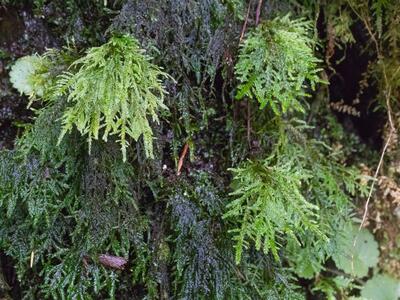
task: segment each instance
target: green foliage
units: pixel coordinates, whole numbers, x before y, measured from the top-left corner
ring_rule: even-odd
[[[277,257],[279,248],[285,247],[285,254],[295,272],[302,277],[311,278],[322,270],[323,263],[337,250],[334,241],[336,234],[344,229],[344,225],[350,217],[351,207],[348,196],[359,192],[366,193],[358,183],[358,174],[355,170],[344,167],[335,161],[334,156],[327,158],[325,145],[307,137],[307,127],[300,121],[288,122],[276,121],[269,124],[269,140],[272,144],[272,154],[267,159],[246,162],[241,167],[233,169],[234,177],[232,186],[233,190],[233,200],[228,205],[225,217],[230,219],[235,225],[236,254],[239,261],[244,247],[249,247],[249,241],[255,242],[256,249],[263,249],[271,252]]]
[[[17,268],[17,273],[20,279],[24,278],[29,269],[29,257],[32,256],[34,265],[48,258],[48,253],[63,246],[63,239],[67,234],[70,223],[68,219],[63,216],[62,212],[67,211],[76,205],[76,194],[77,190],[76,181],[80,166],[69,156],[77,151],[72,147],[60,147],[58,155],[45,162],[40,160],[41,150],[49,151],[46,155],[57,151],[56,143],[58,135],[57,131],[47,131],[48,127],[43,128],[47,122],[53,123],[59,115],[53,114],[47,109],[37,118],[38,124],[37,131],[28,134],[25,142],[30,142],[35,133],[41,133],[40,138],[35,138],[36,143],[31,145],[29,155],[25,155],[24,151],[1,151],[0,156],[0,180],[2,188],[0,190],[0,213],[3,217],[0,222],[1,232],[0,244],[6,253],[18,261]],[[51,139],[55,144],[45,144]],[[29,285],[29,281],[24,281],[23,284]],[[32,280],[38,280],[35,276]]]
[[[108,153],[97,159],[98,163],[89,164],[90,168],[84,172],[83,192],[79,188],[79,177],[40,166],[37,160],[30,161],[16,168],[11,155],[5,156],[3,152],[1,159],[1,181],[3,188],[1,194],[1,213],[6,217],[1,220],[1,237],[0,244],[7,254],[18,260],[18,274],[24,285],[29,285],[29,257],[33,256],[33,267],[38,273],[34,280],[43,280],[40,286],[28,291],[51,298],[74,298],[87,299],[94,295],[103,295],[108,292],[110,299],[115,297],[119,275],[112,270],[107,270],[98,262],[97,257],[105,253],[134,258],[132,268],[143,277],[147,271],[146,258],[147,252],[142,235],[147,229],[147,222],[145,217],[139,214],[127,178],[131,178],[132,174],[127,165],[120,162],[117,155],[111,161]]]
[[[351,10],[343,9],[346,1],[336,1],[327,3],[325,10],[328,12],[325,17],[327,24],[332,28],[330,33],[334,39],[335,44],[339,47],[343,47],[343,45],[350,45],[356,42],[355,38],[351,30],[351,26],[353,26],[355,19],[353,18]]]
[[[35,111],[36,115],[34,119],[36,124],[28,126],[21,138],[16,141],[17,149],[16,156],[24,160],[34,155],[40,161],[42,165],[49,166],[56,168],[66,168],[67,172],[75,173],[79,171],[77,158],[80,154],[80,150],[82,146],[82,141],[78,136],[74,134],[67,138],[65,142],[57,145],[57,143],[61,127],[59,120],[65,108],[65,101],[59,101],[42,109]]]
[[[89,295],[93,294],[97,294],[102,290],[108,290],[108,297],[114,300],[117,281],[116,273],[107,271],[105,268],[94,264],[88,264],[86,267],[83,263],[87,258],[83,255],[76,255],[76,249],[71,249],[73,254],[65,254],[60,257],[58,263],[49,266],[43,270],[44,278],[44,283],[41,288],[46,298],[57,299],[68,299],[72,298],[81,299],[94,299]]]
[[[131,0],[126,2],[118,16],[114,20],[108,31],[118,33],[122,32],[131,34],[139,39],[142,45],[148,49],[158,62],[164,66],[168,74],[172,75],[182,87],[181,93],[185,93],[184,88],[191,90],[195,87],[204,86],[206,79],[214,79],[217,69],[220,65],[226,41],[226,25],[223,21],[227,14],[226,7],[218,0],[189,0],[184,2],[177,0],[168,1],[164,0],[151,0],[144,2]],[[168,32],[173,26],[174,32]],[[173,14],[166,13],[174,10]]]
[[[99,263],[98,258],[100,254],[110,253],[131,260],[133,272],[144,278],[148,268],[147,261],[148,250],[144,242],[144,234],[148,228],[148,222],[146,217],[138,212],[138,206],[134,197],[133,187],[129,182],[133,175],[133,168],[119,159],[117,149],[106,148],[95,146],[91,158],[87,159],[86,167],[83,171],[82,187],[75,207],[71,208],[71,217],[74,225],[69,233],[71,242],[63,247],[68,247],[69,251],[62,249],[52,252],[50,258],[58,263],[45,264],[43,270],[44,284],[40,289],[52,298],[75,295],[82,298],[92,297],[89,295],[96,295],[104,297],[115,298],[122,275],[111,269],[107,269]]]
[[[320,80],[317,74],[320,70],[316,67],[319,61],[313,54],[315,42],[310,36],[312,27],[310,22],[301,19],[291,20],[287,14],[285,17],[273,19],[260,25],[247,36],[240,49],[239,60],[235,67],[235,74],[240,83],[238,87],[236,98],[241,99],[246,96],[250,98],[255,98],[260,104],[261,109],[269,105],[275,114],[280,115],[290,110],[304,111],[304,106],[298,99],[308,95],[305,91],[306,83],[310,83],[312,90]]]
[[[66,49],[62,51],[50,50],[41,56],[26,56],[17,61],[10,74],[14,87],[32,98],[39,97],[48,101],[57,101],[60,96],[67,96],[68,106],[64,106],[63,124],[59,141],[76,126],[82,135],[87,135],[90,149],[92,139],[98,139],[100,129],[104,131],[102,139],[106,141],[110,135],[118,134],[123,156],[126,161],[127,135],[136,141],[143,135],[145,154],[149,157],[153,158],[153,135],[149,119],[154,122],[158,122],[158,111],[166,108],[162,101],[165,93],[160,78],[169,76],[157,67],[149,62],[150,58],[140,49],[136,40],[127,36],[122,37],[114,37],[106,44],[100,47],[90,49],[86,56],[76,60],[72,49]],[[63,72],[69,64],[70,72]]]
[[[90,148],[93,139],[98,140],[99,132],[103,128],[102,139],[106,142],[109,135],[118,135],[124,162],[126,158],[126,150],[129,144],[126,137],[130,137],[136,141],[143,135],[145,153],[147,157],[153,158],[153,134],[149,121],[149,117],[154,122],[158,121],[158,111],[167,107],[162,103],[165,92],[160,77],[168,77],[159,68],[149,62],[150,58],[144,54],[136,40],[128,36],[112,37],[109,42],[99,47],[91,48],[84,57],[74,62],[69,68],[78,70],[76,73],[66,72],[60,76],[57,82],[57,94],[62,95],[67,95],[69,105],[62,118],[63,125],[60,140],[64,135],[72,130],[75,126],[81,134],[87,136]]]
[[[332,255],[337,267],[354,276],[363,277],[367,275],[369,269],[377,266],[379,254],[378,245],[373,236],[367,229],[358,230],[357,226],[348,226],[346,231],[343,232],[342,235],[338,235],[336,241],[338,245],[338,251]],[[356,245],[353,244],[356,239]]]
[[[384,11],[387,7],[390,1],[391,0],[380,0],[376,1],[373,1],[372,5],[371,6],[376,21],[375,23],[376,27],[379,37],[383,36],[382,35],[383,29],[383,13]]]
[[[244,299],[248,300],[253,299],[274,299],[278,300],[282,299],[289,300],[304,300],[305,297],[300,288],[294,283],[294,279],[288,271],[280,264],[273,260],[269,257],[259,252],[249,251],[243,257],[240,265],[235,267],[232,272],[235,276],[228,286],[227,299]]]
[[[359,176],[356,170],[343,166],[336,162],[333,156],[329,157],[324,152],[322,146],[315,141],[309,140],[306,147],[299,151],[299,149],[288,153],[289,156],[297,156],[301,164],[297,167],[308,171],[312,175],[309,180],[305,182],[303,192],[309,201],[319,207],[319,221],[318,225],[322,232],[329,238],[325,241],[316,236],[311,233],[301,238],[302,243],[301,247],[294,243],[288,243],[287,248],[287,257],[295,272],[300,276],[306,278],[311,278],[322,271],[324,262],[330,257],[340,251],[335,241],[336,236],[339,235],[346,230],[346,225],[350,220],[352,207],[350,201],[350,196],[357,194],[365,194],[365,188],[359,184]],[[287,143],[285,147],[290,148]]]
[[[245,16],[245,2],[241,0],[223,0],[224,5],[226,5],[229,10],[233,12],[233,14],[236,18],[240,20],[244,20]]]
[[[377,265],[377,246],[371,235],[363,230],[354,250],[349,250],[354,238],[350,222],[353,218],[352,196],[361,202],[365,191],[357,170],[350,166],[374,156],[356,135],[340,125],[328,108],[329,93],[318,91],[309,115],[304,99],[320,81],[317,57],[327,56],[316,37],[327,35],[327,40],[346,47],[354,42],[353,32],[364,26],[363,16],[379,41],[385,55],[371,71],[378,99],[384,99],[386,88],[383,73],[388,76],[394,100],[399,86],[397,57],[398,31],[396,25],[399,5],[390,0],[342,0],[326,3],[311,1],[262,1],[260,26],[254,26],[258,1],[220,0],[132,0],[124,1],[38,0],[29,2],[51,35],[71,41],[77,49],[89,48],[83,57],[73,49],[51,50],[40,56],[28,56],[17,61],[11,72],[11,80],[15,87],[35,100],[33,121],[16,141],[14,151],[0,151],[0,250],[15,267],[22,292],[26,299],[123,299],[127,297],[142,299],[303,299],[307,297],[347,298],[358,293],[360,280],[334,268],[331,259],[345,272],[352,256],[360,276]],[[361,291],[373,300],[380,285],[391,291],[398,286],[375,275]],[[103,254],[119,256],[129,261],[123,271],[104,266],[99,258]],[[176,176],[174,165],[185,142],[190,146],[180,173]],[[129,141],[143,139],[146,156],[155,160],[142,159],[142,143],[136,143],[137,154],[127,150]],[[275,15],[284,15],[289,11],[312,17],[315,23],[289,16],[272,19]],[[351,46],[375,54],[364,41]],[[235,94],[238,99],[249,98],[249,109],[245,113],[243,103],[233,101]],[[159,121],[159,114],[167,105],[170,111]],[[8,65],[0,65],[0,76],[7,73]],[[238,48],[242,28],[248,33]],[[107,33],[114,37],[100,47],[92,47],[104,43]],[[269,108],[261,113],[254,109],[257,105]],[[153,65],[141,48],[151,53]],[[7,78],[1,77],[0,85],[8,84]],[[31,51],[22,47],[20,54]]]
[[[212,119],[216,117],[217,108],[220,104],[219,97],[214,91],[216,77],[225,63],[225,55],[233,55],[237,44],[236,30],[237,25],[227,2],[219,0],[152,0],[142,1],[130,0],[125,3],[120,12],[114,19],[109,29],[110,32],[122,33],[129,33],[138,38],[142,46],[147,49],[154,58],[154,62],[159,65],[176,80],[176,84],[166,83],[168,94],[165,100],[171,114],[169,120],[174,136],[171,146],[171,150],[176,161],[180,151],[186,140],[191,140],[201,133],[208,129]],[[193,142],[193,147],[197,146]]]
[[[180,182],[179,189],[169,200],[171,207],[172,219],[174,223],[174,230],[176,235],[175,244],[174,258],[176,262],[176,282],[178,286],[177,295],[183,299],[202,299],[205,297],[212,297],[212,299],[223,299],[226,287],[224,283],[227,279],[227,271],[224,266],[223,255],[217,247],[215,232],[212,228],[212,217],[218,216],[222,209],[222,202],[218,194],[216,187],[212,185],[205,173],[200,172],[193,175],[193,185],[182,181]]]
[[[301,192],[301,183],[310,175],[302,173],[295,169],[292,162],[288,161],[283,165],[271,165],[269,158],[263,162],[246,162],[242,168],[232,169],[234,176],[234,192],[230,194],[236,198],[226,206],[228,210],[223,217],[239,220],[239,228],[231,231],[235,234],[236,263],[240,263],[243,249],[249,247],[248,240],[253,241],[257,250],[262,248],[265,253],[271,252],[278,260],[279,241],[282,235],[289,239],[297,239],[296,234],[308,231],[320,234],[316,221],[316,211],[318,207],[306,201]]]
[[[147,278],[149,252],[144,241],[144,234],[148,227],[147,218],[139,212],[134,187],[131,181],[135,176],[134,168],[120,159],[118,150],[113,143],[106,146],[99,144],[93,145],[92,156],[85,156],[84,144],[79,134],[72,134],[57,145],[61,125],[60,118],[67,102],[59,100],[39,111],[35,123],[18,141],[16,151],[0,151],[0,214],[5,217],[0,220],[1,231],[0,246],[6,253],[17,261],[17,272],[22,285],[28,287],[26,297],[69,298],[91,299],[93,295],[114,298],[121,275],[102,266],[97,259],[100,254],[110,253],[127,258],[132,257],[132,269],[138,276],[137,282],[142,283],[142,278]],[[36,276],[30,277],[30,256]]]
[[[231,239],[226,233],[227,228],[222,219],[223,209],[226,199],[222,199],[218,177],[215,182],[211,182],[211,178],[205,171],[198,171],[191,174],[188,178],[177,181],[172,195],[167,198],[171,213],[171,223],[173,243],[172,249],[174,266],[174,294],[183,299],[304,299],[303,295],[297,291],[297,287],[289,282],[290,274],[283,269],[281,265],[263,254],[254,252],[250,255],[246,251],[239,265],[235,265]]]
[[[75,142],[68,140],[68,144],[56,146],[60,126],[55,125],[60,115],[61,105],[54,105],[40,111],[36,118],[36,122],[17,143],[19,148],[12,152],[3,150],[1,159],[2,167],[0,179],[2,186],[0,194],[2,208],[7,210],[7,217],[11,218],[15,215],[20,217],[28,213],[27,224],[37,230],[50,227],[58,216],[58,212],[65,208],[74,201],[75,177],[79,171],[79,166],[74,158],[79,152],[79,147]],[[66,172],[61,171],[62,167]]]
[[[337,276],[333,278],[329,277],[324,277],[318,278],[317,282],[312,290],[314,292],[321,292],[325,295],[327,300],[336,300],[339,296],[348,299],[347,291],[357,288],[357,287],[353,282],[352,278],[347,278],[343,276]]]

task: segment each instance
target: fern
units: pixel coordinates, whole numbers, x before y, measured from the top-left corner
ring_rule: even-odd
[[[168,89],[169,94],[166,100],[171,113],[169,119],[174,135],[172,146],[173,156],[177,161],[183,140],[191,139],[197,134],[207,128],[215,114],[219,99],[213,94],[216,77],[224,67],[226,54],[232,52],[227,49],[235,49],[237,44],[235,33],[232,29],[236,26],[232,14],[239,15],[244,4],[242,0],[225,1],[217,0],[158,0],[136,1],[129,0],[125,2],[120,12],[113,21],[109,29],[110,32],[118,32],[129,33],[138,38],[142,46],[147,49],[158,65],[162,65],[166,72],[172,76],[178,82],[175,86]]]
[[[244,249],[254,244],[257,250],[261,249],[266,253],[272,253],[277,259],[279,255],[278,249],[283,248],[285,258],[300,277],[310,278],[321,271],[324,263],[337,249],[333,237],[344,230],[344,224],[350,220],[351,212],[350,195],[365,195],[366,189],[358,184],[359,174],[354,169],[343,166],[336,161],[334,155],[330,155],[329,149],[326,145],[307,136],[307,130],[312,129],[299,120],[283,121],[278,118],[268,124],[268,137],[272,153],[266,159],[249,161],[232,170],[234,176],[231,195],[233,199],[227,206],[224,217],[233,222],[234,229],[232,231],[236,245],[236,262],[240,261]],[[308,256],[307,263],[302,258]]]
[[[177,186],[174,194],[170,197],[168,201],[171,208],[171,218],[174,231],[175,241],[174,259],[176,263],[176,283],[177,289],[176,294],[183,299],[204,299],[208,298],[217,299],[224,299],[226,275],[226,269],[220,250],[217,246],[218,233],[222,235],[222,231],[213,228],[212,223],[212,217],[219,215],[222,210],[222,204],[216,187],[210,181],[208,174],[201,172],[194,172],[190,178],[195,182],[191,183],[181,180]]]
[[[0,212],[2,216],[0,223],[0,244],[4,252],[16,260],[17,273],[22,285],[30,286],[26,298],[70,298],[75,296],[83,300],[96,295],[100,298],[105,298],[104,293],[108,291],[110,298],[115,297],[117,282],[122,277],[111,270],[105,269],[97,260],[98,255],[109,252],[124,257],[133,256],[132,265],[134,272],[144,276],[149,268],[146,256],[150,255],[142,235],[148,228],[147,218],[139,213],[131,182],[134,177],[132,166],[119,160],[119,150],[94,146],[92,156],[88,156],[87,167],[82,170],[79,163],[74,163],[74,156],[67,152],[64,158],[58,153],[52,160],[65,159],[71,162],[63,164],[56,162],[31,158],[21,162],[16,154],[9,151],[0,152]],[[31,148],[26,148],[32,157],[40,147],[36,144]],[[29,275],[31,254],[34,269],[38,271],[34,276]],[[65,147],[58,147],[63,154]],[[30,142],[29,138],[20,143]],[[52,168],[55,163],[59,168]]]
[[[346,227],[352,216],[351,196],[360,195],[365,196],[367,191],[364,186],[359,183],[360,176],[358,171],[354,168],[342,165],[337,154],[322,141],[311,138],[309,132],[313,129],[298,121],[283,122],[277,133],[271,133],[278,141],[278,149],[274,149],[284,161],[288,157],[295,158],[297,171],[313,174],[303,182],[302,191],[303,195],[312,203],[318,206],[318,226],[327,239],[321,239],[319,235],[308,231],[306,235],[300,234],[301,244],[289,239],[285,249],[285,255],[294,272],[299,276],[305,278],[311,278],[323,270],[323,266],[327,259],[340,251],[334,239],[337,235],[346,231]]]
[[[283,267],[281,263],[262,253],[253,250],[244,253],[240,265],[231,265],[232,276],[227,287],[228,290],[224,299],[233,299],[250,300],[255,299],[288,300],[305,300],[304,296],[301,292],[299,286],[296,285],[293,277],[287,269]],[[225,257],[232,252],[227,251],[223,253]]]
[[[234,177],[233,185],[235,190],[231,195],[235,198],[228,206],[224,218],[239,220],[239,228],[232,230],[235,235],[236,245],[236,263],[240,262],[243,250],[249,246],[249,240],[254,242],[257,250],[262,248],[265,253],[272,252],[275,258],[279,258],[278,251],[280,247],[280,240],[282,235],[296,240],[296,235],[300,232],[311,231],[320,234],[317,224],[317,213],[318,207],[308,202],[301,193],[301,182],[311,174],[304,174],[295,169],[293,164],[289,161],[282,165],[271,165],[268,159],[264,161],[249,161],[241,167],[232,170]]]
[[[36,15],[44,15],[43,25],[52,35],[76,40],[80,48],[99,44],[109,23],[108,33],[129,33],[140,41],[128,36],[115,36],[104,45],[90,49],[81,59],[71,50],[54,50],[20,59],[12,68],[11,77],[14,87],[34,100],[40,98],[45,107],[37,110],[34,121],[17,141],[13,151],[0,151],[0,251],[8,256],[4,270],[14,263],[19,282],[11,281],[27,299],[123,299],[132,295],[139,299],[305,299],[306,290],[315,279],[315,291],[335,297],[356,294],[354,290],[338,295],[347,287],[330,277],[324,266],[342,258],[336,266],[346,271],[345,249],[351,236],[340,246],[340,238],[352,216],[351,194],[361,198],[357,172],[345,163],[362,161],[365,155],[361,141],[347,136],[328,121],[331,116],[321,101],[327,98],[325,91],[318,92],[309,119],[312,123],[287,119],[293,113],[298,117],[308,109],[304,97],[318,82],[318,60],[314,55],[317,31],[323,35],[327,24],[329,47],[349,46],[364,28],[358,15],[375,17],[366,19],[383,50],[373,76],[379,100],[387,89],[382,73],[390,80],[393,100],[400,85],[397,60],[398,26],[398,4],[393,0],[339,0],[320,4],[307,0],[262,2],[260,14],[265,23],[251,30],[256,11],[256,1],[222,0],[75,1],[35,1],[31,3]],[[128,143],[143,140],[146,155],[155,160],[129,160]],[[105,267],[99,258],[106,253],[128,260],[125,271]],[[229,101],[236,92],[237,99],[249,99],[251,111],[258,105],[268,111],[244,116],[239,106]],[[185,142],[190,145],[190,160],[184,159],[181,176],[176,176],[172,166]],[[309,22],[287,16],[270,20],[269,16],[289,10],[313,17],[318,29]],[[29,43],[16,48],[5,46],[10,55],[0,69],[8,70],[8,61],[30,48]],[[236,54],[237,39],[246,17],[248,35]],[[167,105],[172,113],[156,129],[153,125]],[[178,84],[164,88],[161,80],[168,77],[167,73],[178,79]],[[139,45],[151,51],[153,65]],[[156,151],[152,151],[153,138],[160,136]],[[364,288],[366,292],[379,286],[375,281]],[[5,100],[13,102],[15,95],[6,91]],[[367,57],[376,50],[365,43]],[[14,3],[18,10],[17,0],[0,0],[1,3]],[[250,147],[245,141],[247,132],[251,134]],[[61,23],[65,10],[70,17]],[[398,109],[393,101],[393,118]],[[339,145],[333,149],[325,144]],[[6,77],[2,85],[9,86]],[[225,170],[232,165],[231,174]]]
[[[0,245],[3,251],[16,261],[16,270],[22,286],[26,287],[26,298],[68,298],[75,297],[85,299],[96,295],[101,298],[105,298],[104,292],[108,292],[110,297],[115,297],[118,280],[122,277],[111,270],[105,269],[97,260],[98,255],[110,252],[115,255],[127,257],[132,253],[136,260],[132,266],[134,271],[144,277],[147,273],[149,252],[143,238],[143,234],[147,229],[147,218],[139,213],[132,181],[135,177],[133,165],[122,162],[117,144],[99,142],[94,144],[91,156],[82,154],[85,143],[77,131],[61,141],[60,145],[56,146],[60,131],[60,117],[66,107],[65,98],[52,103],[39,111],[34,123],[17,142],[17,149],[13,151],[0,151],[0,212]],[[30,275],[30,256],[35,270],[35,276]]]
[[[314,90],[316,83],[321,82],[317,74],[321,70],[316,67],[319,61],[313,54],[314,40],[310,38],[311,23],[301,19],[292,20],[287,16],[266,22],[250,33],[241,47],[239,55],[239,60],[235,67],[235,74],[240,83],[235,97],[240,100],[244,97],[255,98],[260,104],[261,109],[269,105],[275,114],[279,115],[289,110],[304,111],[303,105],[298,101],[300,97],[308,96],[305,90],[305,83],[309,82]]]
[[[119,152],[115,144],[100,145],[96,143],[93,147],[93,154],[87,157],[86,166],[82,172],[81,190],[76,193],[77,201],[76,205],[70,208],[70,218],[73,226],[69,226],[68,236],[70,241],[63,241],[63,247],[69,250],[58,249],[49,253],[43,266],[44,282],[40,290],[52,298],[70,297],[74,295],[84,298],[94,294],[99,298],[106,298],[105,293],[108,293],[108,299],[115,299],[120,280],[123,275],[117,274],[114,270],[105,268],[98,262],[99,254],[110,253],[126,258],[131,256],[132,270],[144,277],[148,269],[147,260],[148,250],[143,238],[148,226],[147,218],[138,211],[138,206],[133,192],[133,188],[130,182],[134,176],[134,171],[131,165],[123,162],[119,159]],[[51,260],[55,263],[47,264],[47,259]]]
[[[106,142],[109,135],[118,134],[124,161],[126,160],[126,150],[128,146],[127,136],[137,141],[143,135],[145,152],[147,157],[153,158],[153,135],[149,120],[158,121],[157,111],[167,108],[162,102],[165,92],[160,78],[169,76],[157,67],[149,62],[150,58],[144,54],[136,40],[128,36],[112,37],[109,42],[102,46],[89,49],[86,55],[71,65],[71,71],[78,69],[76,73],[66,72],[57,79],[57,94],[62,95],[67,95],[69,104],[62,118],[63,126],[59,141],[69,132],[76,127],[82,135],[87,135],[90,148],[93,139],[98,139],[100,130],[103,129],[102,138]]]
[[[377,33],[378,31],[379,38],[381,38],[383,31],[383,13],[390,1],[388,0],[377,0],[372,2],[371,8],[375,17],[376,21],[375,22]]]

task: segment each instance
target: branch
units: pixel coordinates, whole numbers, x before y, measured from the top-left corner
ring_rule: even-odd
[[[358,232],[363,228],[367,219],[369,203],[370,203],[379,172],[383,164],[384,158],[388,148],[391,142],[393,134],[395,133],[395,127],[393,122],[392,113],[390,102],[391,94],[391,87],[389,81],[387,77],[386,66],[382,61],[383,71],[383,75],[385,87],[385,97],[387,112],[390,130],[383,148],[381,154],[379,161],[374,174],[373,179],[365,205],[362,220],[359,227]],[[348,1],[349,6],[353,11],[360,19],[363,23],[375,47],[378,63],[382,58],[381,46],[376,38],[375,34],[373,31],[368,18],[364,16],[353,7],[350,1]],[[353,248],[355,248],[358,237],[358,233],[353,242]],[[354,272],[354,254],[352,254],[352,269]]]
[[[177,175],[180,176],[181,174],[181,168],[182,170],[184,160],[187,154],[187,152],[189,148],[189,144],[186,142],[183,149],[179,159],[177,170]]]
[[[244,37],[244,36],[246,29],[248,21],[250,11],[251,1],[249,1],[249,3],[247,11],[246,16],[242,29],[239,41],[239,43],[241,43]]]
[[[259,23],[259,20],[260,16],[261,8],[263,0],[259,0],[256,12],[256,27]]]

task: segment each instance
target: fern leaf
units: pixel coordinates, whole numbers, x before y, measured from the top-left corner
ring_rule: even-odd
[[[247,246],[248,240],[253,241],[257,250],[263,249],[265,253],[271,252],[278,261],[278,250],[280,246],[278,240],[279,235],[295,236],[297,232],[304,232],[308,230],[320,235],[320,231],[316,223],[318,206],[314,205],[306,200],[301,193],[300,189],[301,181],[306,179],[309,175],[295,170],[292,165],[288,164],[280,166],[270,166],[267,162],[249,161],[241,167],[231,170],[234,174],[234,184],[235,190],[231,195],[236,199],[226,206],[228,210],[225,214],[224,218],[239,220],[240,228],[230,231],[235,234],[236,263],[240,262],[243,249]]]
[[[112,37],[109,42],[102,46],[89,49],[85,56],[77,60],[71,65],[70,69],[77,69],[77,73],[67,72],[58,77],[57,88],[58,94],[66,94],[69,105],[62,118],[63,127],[59,142],[64,135],[76,127],[81,134],[87,136],[90,151],[92,140],[98,140],[100,131],[104,129],[102,139],[106,142],[109,135],[118,135],[124,162],[126,158],[126,150],[129,145],[128,136],[137,141],[143,135],[145,152],[147,157],[153,158],[153,136],[149,118],[158,121],[157,111],[167,108],[163,103],[163,98],[166,93],[159,78],[169,76],[156,66],[150,63],[150,58],[146,56],[136,40],[128,36]]]
[[[239,100],[246,96],[257,99],[262,109],[269,104],[275,114],[279,115],[289,110],[304,111],[303,107],[297,99],[307,96],[304,91],[306,81],[314,88],[316,83],[321,82],[317,74],[321,70],[316,67],[319,61],[313,54],[314,40],[310,38],[311,24],[301,19],[292,20],[287,16],[269,21],[263,24],[250,33],[241,47],[238,62],[235,67],[235,74],[240,83],[236,96]]]

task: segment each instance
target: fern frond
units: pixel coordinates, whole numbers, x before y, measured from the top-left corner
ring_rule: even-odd
[[[311,175],[300,171],[299,173],[290,162],[284,165],[269,165],[268,160],[263,161],[249,161],[239,168],[232,169],[234,176],[234,191],[230,194],[235,198],[228,206],[224,218],[239,220],[239,228],[232,230],[235,235],[236,245],[236,263],[240,263],[243,248],[248,248],[249,241],[253,241],[257,250],[263,249],[265,253],[271,252],[277,260],[280,246],[279,237],[283,235],[296,240],[296,236],[301,232],[311,231],[322,235],[317,225],[317,214],[318,206],[314,205],[306,200],[301,193],[301,183]]]
[[[235,74],[240,83],[236,96],[238,100],[244,97],[255,98],[260,104],[261,109],[269,105],[275,114],[279,115],[289,110],[304,111],[302,104],[299,102],[299,98],[306,96],[305,87],[307,81],[314,90],[316,83],[321,82],[317,74],[320,70],[317,66],[319,61],[313,54],[314,40],[309,37],[311,32],[311,24],[301,19],[292,20],[287,16],[266,22],[250,33],[241,47],[238,62],[235,67]]]
[[[109,135],[118,134],[124,161],[126,160],[126,150],[129,144],[127,138],[130,137],[136,141],[143,135],[146,156],[152,158],[153,154],[152,140],[153,136],[149,118],[157,123],[158,119],[157,111],[167,108],[163,103],[163,98],[166,92],[160,78],[169,76],[157,67],[149,62],[150,58],[146,56],[136,40],[128,36],[121,37],[112,37],[109,42],[101,46],[89,49],[86,55],[73,63],[70,68],[79,70],[75,73],[66,72],[58,78],[57,87],[58,94],[68,96],[69,105],[62,118],[63,128],[59,139],[76,127],[82,135],[86,135],[90,146],[92,141],[98,139],[101,130],[103,140],[107,141]]]
[[[390,1],[388,0],[375,0],[377,1],[372,1],[372,3],[371,8],[375,17],[375,22],[377,33],[378,31],[379,39],[382,35],[383,31],[383,17],[384,11],[386,8],[390,3]]]

